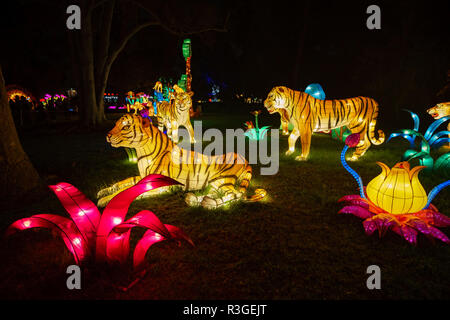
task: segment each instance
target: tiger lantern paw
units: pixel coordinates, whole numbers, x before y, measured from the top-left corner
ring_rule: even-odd
[[[360,157],[356,155],[352,155],[352,156],[347,158],[346,160],[349,161],[357,161],[359,158]]]
[[[216,200],[208,196],[205,196],[201,202],[202,207],[206,209],[214,209],[218,207],[218,204]]]
[[[307,160],[307,156],[301,155],[298,156],[294,159],[297,161],[305,161]]]
[[[97,199],[100,199],[109,195],[115,192],[113,185],[112,187],[108,187],[100,190],[97,194]]]
[[[106,207],[106,206],[111,200],[115,195],[115,194],[111,195],[110,195],[99,198],[98,202],[97,203],[97,207],[101,208]]]
[[[287,150],[285,153],[286,156],[289,156],[293,154],[294,152],[295,151]]]
[[[186,194],[185,198],[185,202],[190,206],[196,206],[200,205],[202,200],[203,200],[203,197],[199,197],[194,194],[195,193],[190,192]]]

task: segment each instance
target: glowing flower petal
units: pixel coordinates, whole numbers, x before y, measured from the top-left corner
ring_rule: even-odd
[[[107,245],[107,254],[108,260],[116,260],[120,262],[124,262],[128,256],[129,252],[129,240],[131,229],[135,227],[142,227],[147,228],[167,238],[171,237],[169,232],[157,217],[151,212],[147,210],[143,210],[127,221],[114,227],[108,238]],[[117,236],[121,234],[121,238]]]
[[[182,230],[176,227],[169,225],[163,225],[159,219],[151,212],[147,210],[143,210],[130,219],[123,223],[114,227],[108,238],[107,249],[107,255],[109,260],[116,260],[123,263],[127,258],[129,253],[129,240],[131,229],[135,227],[141,227],[150,229],[144,234],[142,239],[137,243],[134,254],[133,263],[135,269],[141,267],[144,262],[145,255],[150,246],[158,242],[165,240],[184,240],[193,245],[192,240],[184,234]]]
[[[355,133],[348,136],[345,141],[345,144],[351,148],[356,147],[358,144],[360,140],[360,135],[361,134]]]
[[[104,210],[101,218],[97,233],[97,244],[96,251],[97,259],[101,261],[107,260],[107,239],[112,229],[121,223],[116,223],[118,217],[123,221],[128,211],[130,204],[140,195],[146,192],[160,187],[180,184],[178,181],[162,175],[152,174],[141,180],[135,185],[123,191],[114,197],[108,204]]]
[[[147,230],[143,237],[138,242],[134,251],[133,258],[133,268],[137,271],[143,267],[145,260],[145,256],[148,250],[153,244],[166,240],[163,236],[151,230]]]
[[[377,226],[373,220],[366,220],[363,222],[363,226],[367,235],[369,235],[373,234],[374,231],[377,230]]]
[[[15,221],[12,225],[10,225],[6,232],[6,237],[18,231],[33,228],[47,228],[59,233],[65,244],[68,250],[72,253],[76,263],[77,264],[81,263],[89,254],[89,249],[85,240],[84,241],[79,231],[74,222],[67,218],[55,215],[47,214],[40,214]]]
[[[70,215],[73,221],[78,228],[85,240],[90,243],[95,241],[96,230],[100,220],[100,213],[96,205],[74,186],[68,183],[62,182],[48,187],[53,191],[60,201],[61,203]]]
[[[357,206],[346,206],[342,208],[338,213],[341,213],[352,214],[362,219],[366,219],[372,217],[373,215],[370,211],[365,208],[364,208]]]

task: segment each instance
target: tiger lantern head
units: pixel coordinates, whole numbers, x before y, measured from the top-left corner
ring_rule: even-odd
[[[192,97],[194,93],[193,91],[187,92],[183,92],[185,91],[180,92],[175,91],[175,107],[179,109],[183,107],[183,109],[188,108],[192,108]]]
[[[431,108],[427,110],[427,113],[431,115],[434,119],[438,119],[442,118],[446,116],[450,116],[450,102],[443,102],[445,103],[440,103]]]
[[[264,105],[268,112],[272,114],[276,112],[280,112],[280,114],[283,110],[281,109],[286,109],[287,107],[287,102],[283,94],[285,90],[283,87],[274,87],[269,93],[265,101],[264,100]]]
[[[138,148],[144,145],[149,141],[150,137],[149,133],[146,129],[151,125],[149,120],[138,115],[132,114],[126,114],[118,119],[113,129],[108,133],[106,138],[107,142],[111,144],[111,146],[116,148],[121,147]]]

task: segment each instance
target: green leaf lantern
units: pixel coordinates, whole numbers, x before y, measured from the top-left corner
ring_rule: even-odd
[[[178,80],[178,83],[177,83],[179,87],[183,89],[185,92],[186,90],[187,82],[187,78],[186,74],[182,74],[180,80]]]
[[[189,39],[185,39],[182,46],[182,52],[185,59],[186,59],[192,56],[191,44],[191,40]]]

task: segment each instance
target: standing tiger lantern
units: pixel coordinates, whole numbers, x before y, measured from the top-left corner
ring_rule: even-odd
[[[289,149],[285,155],[290,155],[295,152],[295,144],[299,136],[301,141],[302,153],[294,159],[299,161],[307,159],[309,154],[312,133],[325,130],[330,130],[345,126],[353,133],[358,133],[361,139],[355,151],[350,160],[356,160],[363,155],[372,144],[378,145],[384,142],[385,136],[383,131],[378,130],[379,139],[376,139],[374,134],[377,116],[378,116],[378,103],[373,99],[365,97],[359,97],[337,100],[319,100],[308,94],[300,91],[295,91],[283,86],[273,87],[263,104],[271,115],[277,111],[281,117],[281,122],[284,135],[288,135]],[[289,135],[288,124],[292,124],[295,127]]]
[[[184,126],[188,130],[191,143],[195,143],[194,132],[190,119],[190,110],[192,106],[192,98],[193,92],[175,91],[173,93],[173,98],[169,101],[163,101],[159,103],[157,116],[158,118],[158,127],[162,132],[165,126],[167,129],[167,135],[176,143],[178,143],[178,130],[179,126]]]
[[[243,156],[232,152],[222,155],[210,156],[184,149],[174,143],[162,132],[152,125],[148,119],[132,114],[126,114],[117,121],[115,127],[107,134],[107,141],[114,147],[126,147],[136,149],[139,176],[131,177],[99,191],[97,195],[99,206],[103,207],[118,193],[136,184],[150,173],[168,176],[184,185],[185,191],[201,190],[211,186],[209,193],[203,196],[197,196],[192,193],[188,193],[185,199],[188,205],[192,206],[199,205],[209,209],[213,209],[237,200],[252,201],[262,200],[266,193],[265,189],[256,189],[253,196],[247,198],[246,194],[252,175],[252,169]]]

